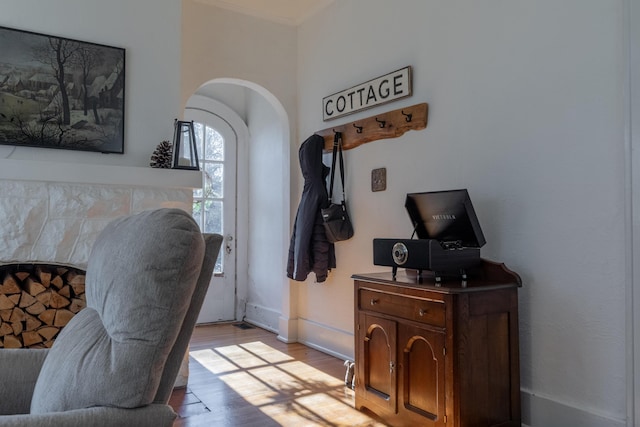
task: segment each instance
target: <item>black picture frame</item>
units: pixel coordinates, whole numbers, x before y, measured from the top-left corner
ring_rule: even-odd
[[[63,149],[124,154],[125,104],[125,49],[0,26],[0,144],[7,145]]]

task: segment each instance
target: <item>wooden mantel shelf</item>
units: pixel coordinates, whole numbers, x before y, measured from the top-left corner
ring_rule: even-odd
[[[202,171],[170,169],[162,169],[147,167],[119,166],[113,165],[55,163],[40,161],[5,159],[0,159],[0,180],[34,181],[85,184],[122,185],[167,188],[202,188]]]

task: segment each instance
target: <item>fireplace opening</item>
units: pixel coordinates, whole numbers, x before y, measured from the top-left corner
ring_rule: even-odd
[[[0,348],[50,348],[60,331],[71,319],[76,314],[86,306],[85,289],[85,271],[72,266],[42,263],[9,263],[0,265]]]

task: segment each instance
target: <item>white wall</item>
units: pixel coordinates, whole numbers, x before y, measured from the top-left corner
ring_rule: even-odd
[[[110,1],[82,0],[6,0],[1,3],[0,26],[77,39],[126,49],[125,103],[125,154],[104,154],[73,151],[20,147],[13,152],[10,148],[0,146],[0,159],[11,154],[11,159],[46,160],[52,162],[110,164],[129,166],[148,166],[151,153],[162,140],[171,139],[173,132],[173,121],[180,112],[180,44],[181,37],[180,18],[180,4],[174,0],[114,0]]]
[[[524,408],[535,408],[535,413],[526,413],[524,421],[534,426],[572,425],[623,426],[625,415],[625,312],[624,144],[625,98],[624,1],[579,0],[506,1],[342,0],[333,4],[298,28],[299,130],[303,136],[332,125],[322,122],[321,101],[322,97],[410,64],[414,70],[414,93],[411,98],[335,121],[341,123],[419,102],[431,104],[428,128],[396,139],[371,142],[346,153],[347,188],[356,234],[352,240],[337,244],[337,268],[325,284],[301,286],[298,307],[302,324],[314,325],[310,334],[301,333],[301,340],[344,352],[345,336],[353,332],[353,295],[351,274],[386,269],[372,265],[372,238],[377,237],[409,237],[412,229],[403,205],[406,192],[468,188],[488,242],[482,256],[503,262],[522,276],[525,285],[520,292],[521,367]],[[386,192],[370,192],[370,170],[386,166],[388,183]],[[543,418],[551,409],[563,415],[551,420]]]
[[[629,84],[630,116],[629,114],[628,155],[627,190],[631,200],[627,208],[628,220],[631,224],[631,232],[627,234],[628,244],[628,251],[627,256],[629,273],[627,283],[627,362],[628,372],[632,372],[633,376],[627,379],[628,383],[627,410],[629,418],[637,423],[640,422],[640,400],[637,396],[640,391],[640,314],[640,280],[640,259],[637,255],[640,250],[640,149],[640,84],[640,3],[636,0],[628,0],[629,32],[630,63],[629,70],[630,75]]]
[[[274,225],[279,224],[278,218],[282,215],[281,211],[285,194],[283,195],[280,171],[289,165],[284,163],[280,148],[284,137],[282,127],[276,112],[266,99],[255,92],[251,92],[248,97],[247,123],[251,137],[249,160],[249,199],[250,203],[249,216],[248,285],[248,301],[246,315],[248,320],[274,331],[278,331],[278,320],[281,312],[283,273],[285,267],[281,249],[289,243],[283,239],[282,229]]]
[[[290,224],[290,198],[299,197],[297,188],[290,188],[290,167],[297,159],[295,143],[290,145],[291,140],[296,141],[297,41],[295,27],[270,22],[223,9],[194,0],[182,0],[183,36],[182,98],[185,102],[194,92],[223,102],[245,119],[250,128],[249,155],[249,233],[248,237],[249,275],[246,315],[247,320],[279,332],[282,340],[295,339],[289,331],[289,318],[296,315],[289,298],[295,287],[290,288],[285,272]],[[235,85],[248,88],[241,92]]]
[[[270,92],[281,102],[289,116],[292,132],[295,136],[296,106],[296,32],[295,28],[262,20],[223,9],[193,0],[182,0],[183,23],[182,78],[182,99],[183,103],[204,84],[215,78],[229,78],[245,80],[261,86]]]

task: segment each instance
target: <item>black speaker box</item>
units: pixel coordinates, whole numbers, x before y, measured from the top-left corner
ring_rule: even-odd
[[[393,239],[375,238],[373,242],[374,265],[389,266],[396,268],[400,267],[408,269],[423,270],[430,270],[436,272],[455,272],[476,266],[480,264],[480,248],[460,248],[444,249],[438,241],[433,239]]]

